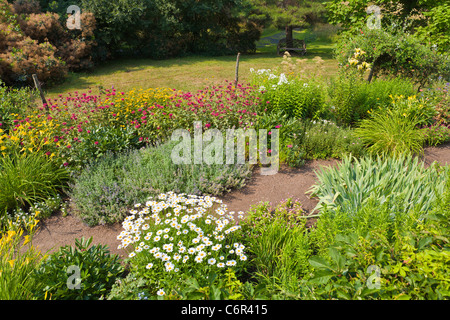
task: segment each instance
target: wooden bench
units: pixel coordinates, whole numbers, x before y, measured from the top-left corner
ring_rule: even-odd
[[[284,38],[279,40],[277,47],[277,55],[284,54],[285,51],[293,51],[298,52],[302,55],[305,55],[307,51],[306,46],[305,40],[293,39],[293,48],[288,48],[286,42],[286,38]]]

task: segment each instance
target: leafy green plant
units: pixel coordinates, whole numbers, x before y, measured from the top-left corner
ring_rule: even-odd
[[[323,84],[316,80],[310,79],[308,81],[295,78],[291,76],[286,76],[283,72],[279,76],[274,74],[270,70],[266,70],[262,69],[254,72],[252,83],[257,87],[261,93],[261,106],[268,111],[281,111],[285,113],[290,117],[294,117],[298,119],[311,118],[317,118],[324,112],[325,104],[325,90]]]
[[[148,281],[145,279],[131,272],[129,272],[125,277],[121,278],[117,278],[115,282],[111,288],[110,292],[105,296],[101,299],[114,300],[148,300],[150,295],[146,287]]]
[[[5,157],[0,157],[0,212],[5,213],[18,208],[27,209],[35,203],[44,201],[49,198],[54,197],[65,188],[69,178],[69,173],[64,167],[60,168],[58,167],[44,155],[38,152],[34,153],[22,154],[12,152]]]
[[[434,125],[426,126],[420,129],[420,131],[424,136],[425,143],[430,146],[436,146],[447,142],[450,141],[450,129],[447,125],[441,124],[432,124]]]
[[[405,233],[396,232],[389,238],[373,232],[360,235],[352,233],[346,235],[340,234],[336,235],[334,243],[328,247],[325,255],[312,257],[309,262],[315,268],[311,278],[302,280],[303,298],[316,299],[354,299],[427,300],[449,299],[450,293],[450,284],[448,280],[448,271],[444,266],[450,262],[450,256],[446,250],[433,244],[437,239],[430,235],[431,227],[426,223],[416,225]]]
[[[189,300],[244,300],[244,284],[237,279],[235,272],[231,269],[227,269],[224,274],[209,273],[206,277],[198,277],[196,278],[192,277],[186,280],[185,287],[177,292],[173,297],[167,297],[170,299],[175,299],[179,298]]]
[[[85,222],[91,225],[116,222],[120,221],[125,217],[128,210],[137,202],[145,202],[149,196],[155,196],[162,192],[173,191],[179,193],[221,195],[234,188],[242,187],[251,173],[250,164],[226,165],[214,164],[210,165],[198,164],[176,164],[172,161],[171,152],[176,143],[170,142],[159,146],[137,151],[133,151],[118,155],[109,154],[88,166],[75,178],[70,192],[76,212]]]
[[[319,200],[316,210],[320,210],[324,207],[335,209],[339,206],[349,214],[356,212],[359,207],[368,201],[372,197],[391,204],[395,208],[406,210],[416,207],[424,214],[431,209],[437,194],[443,193],[445,185],[445,175],[441,172],[447,172],[449,167],[432,166],[425,168],[423,163],[419,163],[418,158],[407,156],[395,157],[368,156],[358,159],[346,156],[337,167],[324,167],[317,173],[318,183],[308,191],[313,196],[317,196]]]
[[[448,125],[450,124],[450,82],[442,81],[437,81],[433,87],[423,89],[418,97],[425,99],[426,102],[434,107],[436,114],[434,118],[436,122]]]
[[[243,282],[238,279],[234,270],[228,269],[223,273],[218,273],[211,272],[205,276],[189,277],[181,284],[179,289],[168,294],[160,295],[155,294],[151,287],[148,280],[130,272],[125,278],[117,280],[110,293],[107,298],[109,300],[155,300],[159,299],[176,300],[233,300],[268,299],[263,295],[261,286],[255,286],[249,282]]]
[[[124,270],[117,255],[111,255],[107,247],[103,245],[94,245],[90,247],[92,241],[92,237],[87,240],[83,238],[75,240],[75,247],[67,245],[63,247],[60,247],[58,251],[51,254],[39,265],[34,274],[34,278],[39,285],[36,289],[35,296],[40,299],[65,300],[84,300],[97,299],[108,294],[116,279],[122,275]],[[77,276],[77,267],[79,271],[79,279]]]
[[[376,79],[369,83],[361,78],[360,74],[355,70],[352,69],[348,70],[341,70],[335,78],[331,79],[328,87],[328,91],[331,107],[332,115],[338,124],[349,126],[355,126],[360,120],[370,117],[369,111],[373,109],[384,108],[390,108],[392,101],[391,96],[404,96],[406,97],[414,95],[416,91],[411,81],[407,79],[398,78],[386,79]]]
[[[226,269],[231,268],[239,272],[245,265],[247,258],[243,245],[235,240],[234,234],[239,228],[233,215],[228,213],[226,205],[220,205],[221,201],[210,196],[200,197],[191,195],[185,196],[170,192],[166,194],[161,194],[155,199],[150,199],[144,204],[136,204],[136,208],[130,211],[131,215],[126,218],[123,223],[123,230],[117,238],[122,241],[120,247],[129,250],[128,260],[132,272],[149,280],[151,295],[170,295],[183,289],[183,284],[191,275],[195,278],[202,277],[206,274],[222,274]]]
[[[310,254],[309,242],[307,234],[306,221],[303,216],[303,211],[301,205],[298,201],[292,199],[288,199],[273,207],[268,203],[261,203],[251,208],[246,217],[241,223],[241,234],[247,246],[250,262],[250,275],[255,278],[258,283],[264,283],[269,293],[276,288],[280,287],[285,291],[295,291],[297,286],[297,279],[308,273],[309,267],[307,260]]]
[[[106,153],[112,153],[116,154],[125,152],[129,150],[136,149],[145,146],[145,143],[140,139],[134,128],[128,126],[126,127],[119,127],[109,126],[102,124],[92,126],[88,126],[85,130],[89,134],[83,134],[79,143],[76,144],[76,148],[67,149],[63,154],[68,162],[78,165],[78,168],[82,168],[94,159],[102,158]]]
[[[450,26],[450,5],[447,3],[442,2],[442,3],[437,2],[437,5],[423,14],[428,18],[428,23],[424,26],[419,26],[417,29],[417,36],[436,47],[439,52],[444,53],[449,51],[450,47],[450,37],[447,31]]]
[[[347,155],[351,154],[356,157],[363,155],[365,151],[361,139],[355,136],[353,129],[339,126],[330,121],[324,120],[317,120],[319,121],[306,122],[304,135],[300,137],[300,144],[303,151],[305,159],[319,159],[338,158],[340,159]]]
[[[393,99],[391,109],[396,113],[405,117],[409,119],[413,122],[417,121],[420,126],[432,124],[437,113],[434,104],[425,99],[416,97],[416,95],[411,96],[407,97],[402,96],[395,96],[395,97],[391,95],[392,99]]]
[[[0,225],[7,226],[11,226],[15,228],[20,227],[25,227],[34,221],[34,220],[37,215],[41,219],[50,217],[54,213],[58,210],[61,210],[64,214],[64,205],[61,197],[58,193],[55,197],[50,197],[44,201],[40,201],[35,203],[26,210],[20,207],[13,210],[5,215],[0,217]]]
[[[403,154],[421,154],[423,151],[423,146],[424,138],[417,127],[422,122],[420,118],[412,118],[405,113],[399,112],[399,110],[382,110],[372,114],[371,118],[362,120],[359,124],[359,127],[355,129],[355,135],[360,138],[362,142],[367,148],[368,152],[375,154],[386,154],[394,156],[399,156]]]
[[[387,202],[381,204],[380,198],[375,198],[361,205],[356,213],[350,213],[343,210],[325,210],[310,235],[310,239],[316,253],[308,260],[314,269],[310,277],[305,277],[300,281],[298,298],[307,299],[387,299],[391,300],[404,299],[432,300],[448,299],[450,286],[448,279],[448,270],[444,267],[450,260],[448,252],[449,245],[450,207],[450,173],[443,174],[446,178],[444,190],[435,196],[431,210],[424,212],[417,208],[404,209],[391,207]]]
[[[33,290],[37,284],[32,275],[35,269],[42,259],[41,253],[34,247],[30,245],[36,229],[37,220],[33,219],[32,223],[27,225],[25,228],[21,227],[16,228],[12,222],[8,225],[8,230],[4,231],[0,230],[0,300],[27,300],[34,299]]]
[[[30,109],[34,106],[34,102],[37,98],[37,91],[26,88],[17,89],[15,88],[9,88],[4,85],[0,78],[0,129],[5,129],[3,130],[8,131],[13,124],[13,120],[15,119],[14,114],[18,114]]]
[[[306,128],[306,123],[294,118],[292,118],[285,112],[281,110],[269,112],[269,111],[263,113],[258,116],[256,126],[257,129],[267,129],[269,134],[268,145],[271,145],[271,130],[276,129],[280,130],[279,131],[280,162],[285,163],[291,166],[296,167],[300,166],[304,164],[304,153],[301,146],[302,136],[303,138]]]

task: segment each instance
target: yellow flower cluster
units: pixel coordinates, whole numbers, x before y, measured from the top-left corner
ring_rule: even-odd
[[[46,118],[35,115],[24,118],[16,113],[16,118],[18,121],[17,125],[7,134],[0,135],[0,149],[5,157],[5,152],[12,149],[15,149],[25,154],[28,152],[35,152],[40,150],[52,140],[52,137],[56,135],[60,126],[58,123],[53,120],[47,120]]]
[[[23,228],[14,228],[13,222],[9,221],[9,226],[5,232],[0,235],[0,278],[7,265],[12,269],[17,265],[16,262],[19,261],[21,266],[28,264],[32,260],[36,259],[40,254],[40,252],[35,252],[33,247],[31,246],[25,254],[21,255],[17,255],[18,250],[25,247],[30,241],[38,222],[37,217],[40,212],[36,212],[34,222],[27,226],[26,227],[27,235],[23,236],[24,232]]]
[[[348,59],[349,65],[352,66],[356,66],[358,70],[362,72],[369,71],[371,70],[371,65],[368,63],[364,61],[360,63],[360,62],[359,58],[365,55],[367,53],[359,48],[357,48],[356,47],[355,52],[352,57]]]
[[[129,121],[133,121],[136,117],[135,113],[142,110],[146,110],[154,108],[155,105],[163,105],[173,97],[177,92],[172,89],[168,88],[150,88],[148,89],[134,89],[125,93],[122,92],[107,96],[105,103],[110,105],[109,109],[110,113],[114,116],[113,120],[117,122]],[[125,123],[121,123],[123,127]],[[182,93],[179,90],[178,93]]]

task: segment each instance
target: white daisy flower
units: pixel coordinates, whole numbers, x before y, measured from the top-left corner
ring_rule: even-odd
[[[234,260],[230,260],[226,262],[226,265],[229,266],[235,266],[236,265],[236,261]]]
[[[165,291],[163,289],[159,289],[157,292],[157,295],[160,296],[164,296],[165,295]]]

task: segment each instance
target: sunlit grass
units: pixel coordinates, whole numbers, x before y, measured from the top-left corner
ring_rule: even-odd
[[[113,86],[119,90],[127,91],[136,88],[144,89],[162,87],[175,88],[179,90],[196,90],[212,84],[221,83],[225,80],[234,81],[235,77],[236,59],[235,55],[217,57],[199,56],[189,56],[164,60],[138,59],[134,58],[114,60],[98,66],[90,72],[71,73],[64,83],[46,89],[46,96],[50,97],[75,91],[85,92],[89,89],[98,94],[98,87],[110,88]],[[276,44],[265,45],[269,36],[277,36],[281,31],[270,27],[263,34],[255,54],[240,55],[239,72],[239,82],[245,82],[250,79],[250,69],[273,69],[281,65],[282,57],[276,55]],[[325,77],[331,76],[337,72],[337,61],[332,57],[333,43],[329,38],[323,38],[308,30],[293,32],[296,38],[305,38],[307,42],[308,54],[302,58],[310,60],[319,55],[325,62]]]

